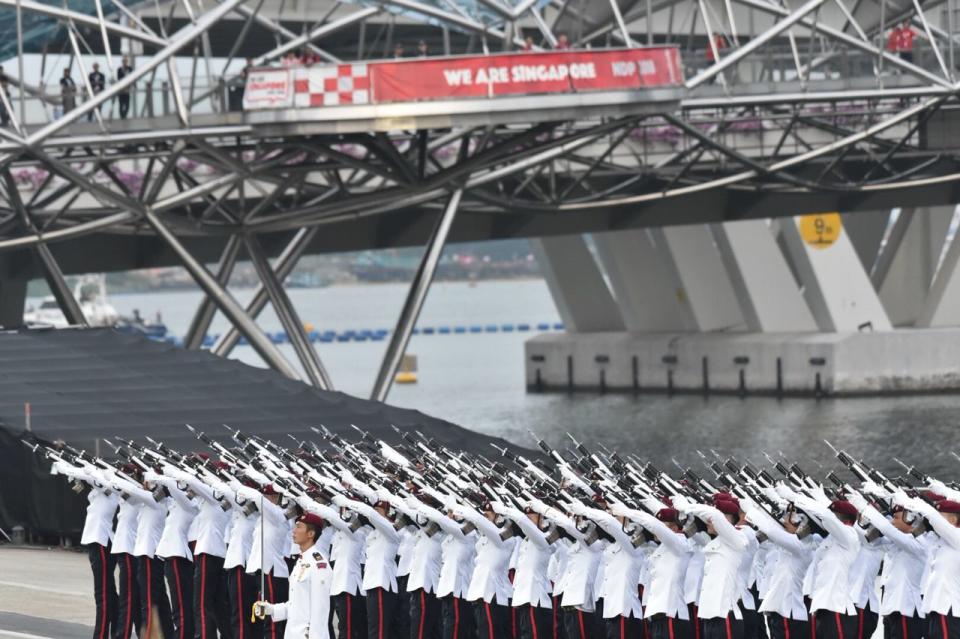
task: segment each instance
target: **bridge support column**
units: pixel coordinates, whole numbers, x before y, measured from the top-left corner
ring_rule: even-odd
[[[582,234],[536,239],[531,242],[532,249],[567,332],[576,333],[618,331],[624,330],[624,324],[616,303],[600,270]]]
[[[922,208],[902,211],[884,251],[882,268],[874,282],[878,288],[880,298],[894,326],[909,326],[916,322],[929,292],[954,212],[954,206]]]
[[[609,280],[626,329],[630,332],[645,332],[693,330],[697,327],[688,305],[682,304],[674,284],[674,276],[666,265],[662,249],[656,245],[646,229],[593,234],[599,259]]]
[[[829,332],[848,331],[859,331],[861,326],[868,324],[876,331],[890,330],[892,326],[865,270],[847,234],[841,232],[834,243],[824,248],[815,247],[808,244],[801,237],[798,226],[801,218],[791,218],[782,220],[781,232],[804,289],[804,295],[820,330]]]
[[[817,325],[809,308],[800,291],[785,259],[766,220],[750,220],[713,225],[713,229],[717,244],[746,324],[747,330],[751,332],[793,332],[816,331]]]
[[[697,225],[666,227],[653,231],[653,238],[666,249],[667,261],[674,278],[676,295],[682,304],[687,306],[695,324],[694,329],[703,332],[743,328],[744,321],[735,293],[709,227],[702,224]]]
[[[198,307],[184,340],[184,348],[195,350],[201,348],[205,336],[210,326],[217,308],[210,296],[205,296]],[[239,235],[232,235],[228,239],[223,251],[216,276],[218,282],[223,288],[227,286],[239,253],[241,242]]]
[[[891,211],[887,210],[841,214],[844,232],[848,234],[865,270],[870,274],[878,256],[883,238],[889,222]]]
[[[917,316],[916,323],[917,328],[960,326],[960,234],[956,234],[951,241],[948,249],[932,283],[929,292]]]

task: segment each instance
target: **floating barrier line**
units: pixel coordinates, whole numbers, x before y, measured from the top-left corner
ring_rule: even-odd
[[[424,326],[413,328],[413,335],[456,335],[490,333],[537,332],[564,331],[563,323],[542,322],[537,324],[525,323],[512,323],[477,325]],[[308,339],[312,343],[383,341],[392,331],[386,329],[351,329],[342,331],[324,330],[312,330],[307,333]],[[149,335],[149,339],[181,346],[184,338],[171,335]],[[289,343],[289,337],[285,331],[266,333],[272,342],[279,345]],[[203,347],[208,348],[212,347],[220,336],[217,334],[204,336]],[[247,339],[241,337],[238,343],[242,345],[248,345]]]

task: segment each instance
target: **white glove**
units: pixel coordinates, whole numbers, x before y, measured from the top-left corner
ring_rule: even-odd
[[[582,502],[578,501],[572,501],[569,505],[570,512],[576,515],[581,516],[586,516],[587,512],[587,509]]]
[[[254,603],[253,609],[253,613],[255,617],[262,620],[267,616],[272,616],[274,613],[274,604],[266,601],[258,601]]]
[[[351,500],[340,494],[336,494],[331,498],[331,502],[335,505],[342,508],[347,507]]]
[[[826,506],[832,503],[830,499],[826,494],[822,486],[818,485],[810,489],[810,493],[811,497],[821,504]]]
[[[950,490],[942,481],[935,479],[930,479],[928,488],[931,491],[939,495],[947,496]]]
[[[615,502],[610,504],[608,511],[615,516],[626,517],[628,516],[628,508],[624,504],[619,502]]]
[[[864,511],[868,506],[866,499],[858,492],[854,491],[850,491],[846,496],[847,500],[860,512]]]
[[[894,504],[905,508],[905,509],[912,510],[912,501],[906,494],[903,490],[897,489],[892,495],[892,499]]]
[[[674,508],[678,511],[686,515],[694,505],[684,496],[679,494],[672,497],[671,500]]]
[[[865,493],[873,495],[877,497],[885,499],[890,497],[890,493],[871,480],[867,480],[862,483],[862,488]]]
[[[509,510],[504,504],[498,501],[492,501],[491,506],[492,510],[497,514],[501,515],[506,516]]]
[[[778,482],[775,487],[778,494],[784,499],[791,502],[795,502],[799,495],[793,490],[783,482]]]

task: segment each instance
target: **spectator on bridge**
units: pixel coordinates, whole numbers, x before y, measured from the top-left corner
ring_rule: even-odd
[[[708,43],[706,54],[707,61],[712,64],[720,58],[720,52],[728,47],[728,44],[724,36],[714,31],[711,37],[713,44],[712,46]]]
[[[242,111],[246,84],[249,73],[253,66],[253,59],[247,56],[245,66],[241,71],[239,80],[231,82],[228,86],[228,109],[231,111]]]
[[[566,50],[571,48],[568,37],[566,34],[561,33],[558,37],[556,47],[554,47],[558,50]]]
[[[308,47],[304,46],[301,51],[300,60],[300,64],[307,66],[321,62],[321,59],[319,55],[312,52]]]
[[[418,43],[418,57],[426,57],[429,55],[428,50],[428,46],[425,40],[421,39]]]
[[[93,63],[92,70],[88,75],[88,79],[92,93],[91,99],[104,90],[106,82],[104,74],[99,69],[99,63]],[[92,121],[94,116],[92,109],[87,115],[87,120]],[[99,113],[100,107],[99,105],[95,108]]]
[[[76,100],[77,90],[76,85],[71,76],[71,72],[69,67],[64,69],[62,78],[60,80],[61,94],[61,98],[63,114],[65,115],[76,107]]]
[[[523,51],[528,52],[533,51],[534,46],[534,42],[532,36],[526,36],[523,43],[522,48]]]
[[[283,67],[288,68],[294,67],[299,65],[299,60],[295,52],[290,51],[282,58],[281,64]]]
[[[117,97],[119,109],[119,114],[121,119],[126,119],[129,112],[131,95],[129,87],[118,93]],[[116,77],[118,82],[122,80],[131,73],[133,72],[133,68],[131,64],[128,56],[123,56],[121,64],[116,73]]]
[[[401,43],[397,43],[394,48],[393,57],[396,58],[404,58],[404,45]]]
[[[900,58],[907,62],[913,62],[913,42],[916,34],[910,25],[908,21],[903,21],[898,30],[898,51]]]
[[[9,85],[9,81],[4,69],[0,66],[0,91],[7,100],[0,100],[0,127],[7,127],[10,122],[10,116],[4,104],[10,100]]]

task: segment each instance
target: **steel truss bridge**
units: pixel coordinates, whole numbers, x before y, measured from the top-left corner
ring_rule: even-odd
[[[0,97],[12,123],[0,133],[0,317],[7,326],[20,322],[26,280],[43,275],[72,323],[83,324],[83,315],[64,282],[64,274],[183,264],[206,293],[187,338],[188,348],[198,348],[216,310],[235,326],[212,349],[223,356],[244,336],[268,364],[290,376],[327,388],[331,383],[280,283],[304,253],[406,245],[427,246],[378,375],[372,396],[384,399],[447,241],[525,236],[533,237],[794,215],[810,212],[876,210],[957,202],[959,179],[957,13],[953,0],[398,0],[329,3],[262,0],[181,0],[156,4],[93,0],[75,8],[31,0],[0,0],[5,25],[40,24],[59,50],[39,46],[22,27],[12,34],[22,55],[5,62],[10,87]],[[274,64],[291,51],[309,50],[328,64],[387,58],[401,40],[410,55],[421,38],[435,55],[481,55],[519,49],[529,37],[535,49],[554,49],[562,36],[575,48],[599,49],[656,45],[679,46],[687,79],[672,89],[542,97],[495,98],[298,110],[237,111],[230,99],[242,85],[243,57],[257,66]],[[245,254],[257,267],[262,286],[245,309],[224,286],[236,261]],[[287,361],[254,320],[269,301],[277,310],[299,358],[299,367]],[[69,58],[85,100],[64,115],[53,70]],[[96,59],[110,78],[124,53],[136,56],[135,71],[94,96],[85,79]],[[890,29],[907,22],[918,35],[910,57],[885,49]],[[121,93],[133,93],[133,117],[117,119],[114,104]],[[30,57],[41,60],[41,81],[25,70]]]

